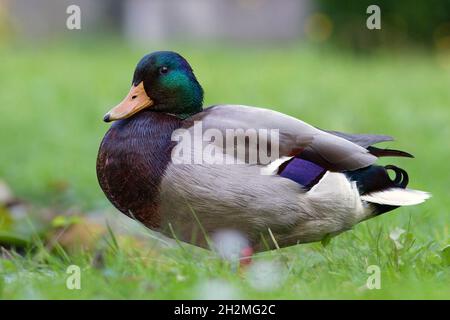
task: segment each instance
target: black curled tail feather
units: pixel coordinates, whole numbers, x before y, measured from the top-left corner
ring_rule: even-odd
[[[361,195],[367,194],[373,192],[385,190],[391,188],[406,188],[409,182],[409,177],[406,171],[394,165],[381,166],[373,165],[368,167],[352,171],[345,172],[346,176],[352,181],[356,182],[359,191]],[[389,177],[389,171],[393,171],[395,174],[394,180]]]
[[[409,177],[406,171],[405,170],[393,165],[388,165],[384,167],[386,170],[390,170],[394,171],[395,175],[395,177],[393,181],[392,181],[395,185],[396,187],[404,189],[406,188],[409,182]]]
[[[400,188],[405,189],[409,182],[409,176],[405,170],[393,165],[381,166],[374,165],[353,171],[344,172],[350,181],[355,181],[359,192],[362,195],[393,188]],[[396,209],[399,206],[394,206],[371,203],[377,215]],[[389,175],[389,171],[395,172],[395,176],[392,180]]]

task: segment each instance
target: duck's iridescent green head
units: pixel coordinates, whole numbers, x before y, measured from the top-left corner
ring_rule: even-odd
[[[144,109],[172,114],[180,118],[185,118],[202,110],[203,98],[203,90],[194,75],[191,67],[185,59],[180,55],[174,52],[166,51],[158,51],[144,56],[137,65],[134,73],[131,90],[122,102],[105,115],[104,120],[107,122],[127,118]]]

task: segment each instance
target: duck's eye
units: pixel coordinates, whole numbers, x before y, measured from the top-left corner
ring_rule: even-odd
[[[169,69],[165,66],[159,68],[159,73],[162,74],[167,74],[169,70],[167,70]]]

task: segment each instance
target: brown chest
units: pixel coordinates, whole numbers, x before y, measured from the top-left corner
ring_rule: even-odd
[[[171,150],[174,144],[171,140],[171,133],[180,126],[180,120],[168,115],[150,112],[144,112],[131,118],[114,123],[106,134],[101,144],[97,160],[97,174],[99,183],[106,196],[115,207],[123,213],[140,221],[150,228],[158,228],[161,221],[159,213],[159,189],[162,177],[166,168],[170,161]]]

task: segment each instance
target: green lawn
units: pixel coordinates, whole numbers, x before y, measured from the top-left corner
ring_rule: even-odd
[[[450,165],[450,89],[450,71],[441,60],[430,54],[405,51],[400,53],[378,53],[372,56],[356,56],[327,48],[284,47],[271,49],[178,46],[150,47],[145,50],[133,49],[119,42],[86,43],[35,48],[19,46],[0,48],[0,178],[7,182],[18,196],[42,207],[73,208],[85,212],[96,210],[105,211],[105,217],[111,218],[112,208],[103,195],[96,180],[95,163],[99,144],[109,125],[102,122],[102,116],[128,92],[135,64],[146,52],[164,49],[177,50],[190,61],[206,94],[205,104],[230,103],[267,107],[292,115],[319,127],[350,132],[393,134],[397,141],[385,146],[404,149],[414,154],[416,159],[386,159],[408,170],[412,187],[433,192],[433,198],[424,205],[401,209],[360,224],[351,231],[332,239],[329,245],[309,244],[256,255],[253,267],[241,269],[220,260],[215,254],[188,246],[161,249],[150,242],[144,249],[129,244],[109,245],[102,251],[103,263],[91,264],[95,252],[65,254],[60,249],[50,253],[36,241],[37,248],[22,256],[0,259],[0,298],[202,298],[214,296],[240,298],[402,298],[450,298],[450,258],[441,252],[450,242]],[[82,290],[66,290],[66,269],[69,264],[78,264],[82,271]],[[381,268],[381,290],[366,290],[367,266],[374,264]],[[399,239],[402,248],[397,247],[389,235],[396,228],[407,230]],[[258,266],[270,266],[267,274],[258,270]],[[262,274],[267,283],[263,285],[256,278]]]

